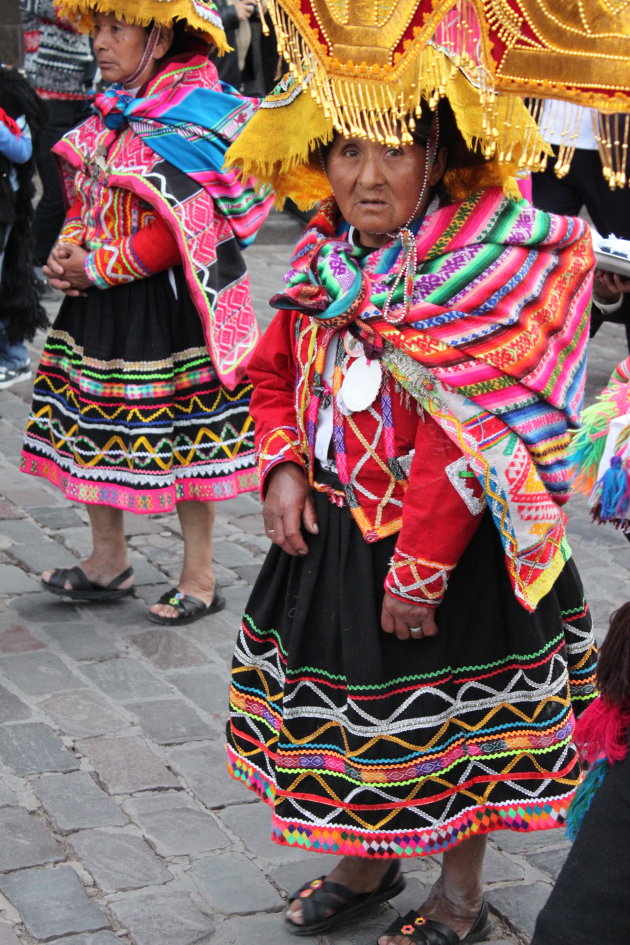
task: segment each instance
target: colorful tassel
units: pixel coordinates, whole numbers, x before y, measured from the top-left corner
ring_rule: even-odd
[[[606,436],[611,422],[618,412],[614,404],[599,402],[583,410],[580,416],[581,427],[572,439],[569,449],[570,462],[576,471],[573,487],[575,491],[590,494],[597,480],[597,474],[606,443]]]
[[[576,792],[568,813],[566,823],[567,834],[570,840],[574,841],[597,790],[602,783],[610,767],[608,760],[604,757],[596,762],[589,770],[584,780]]]
[[[580,716],[574,734],[574,740],[585,763],[592,764],[603,755],[612,763],[623,761],[628,750],[628,729],[630,725],[630,704],[621,705],[611,702],[602,695],[589,705]]]
[[[599,504],[599,517],[602,522],[613,520],[622,520],[627,517],[629,490],[627,478],[622,458],[615,454],[611,459],[609,468],[596,486],[597,499]]]

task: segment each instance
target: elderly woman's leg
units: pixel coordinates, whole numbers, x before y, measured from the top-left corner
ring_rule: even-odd
[[[105,588],[129,568],[129,562],[123,523],[123,511],[113,507],[97,505],[86,505],[92,534],[92,553],[80,563],[80,567],[87,579],[95,585]],[[120,590],[130,587],[133,583],[133,575],[130,574],[116,586]],[[41,579],[46,584],[50,581],[53,571],[44,571]],[[74,586],[70,580],[66,580],[64,585],[68,590]]]
[[[463,940],[467,936],[479,915],[483,900],[482,873],[487,839],[485,835],[472,838],[443,853],[442,873],[427,899],[418,910],[425,916],[448,926]],[[389,933],[378,937],[378,945],[413,945],[413,940],[404,935]]]
[[[188,500],[177,503],[177,511],[181,526],[184,544],[184,561],[177,587],[181,593],[201,600],[208,605],[212,602],[214,596],[216,581],[213,568],[212,555],[212,544],[213,528],[216,511],[214,503]],[[169,618],[176,618],[178,613],[174,606],[163,603],[157,603],[149,608],[152,613]]]

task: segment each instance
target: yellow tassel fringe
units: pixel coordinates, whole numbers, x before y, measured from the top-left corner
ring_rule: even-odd
[[[59,16],[67,18],[81,33],[89,33],[94,28],[94,13],[113,15],[117,18],[136,25],[147,26],[153,22],[170,28],[176,20],[184,20],[193,32],[197,33],[214,46],[220,54],[230,51],[224,31],[197,12],[191,0],[59,0],[56,4]]]

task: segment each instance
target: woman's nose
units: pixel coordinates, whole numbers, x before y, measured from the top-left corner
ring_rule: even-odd
[[[92,41],[93,49],[95,53],[106,48],[107,48],[107,39],[105,34],[103,30],[99,30],[98,34],[94,36]]]
[[[381,162],[378,156],[370,155],[365,155],[359,167],[358,180],[364,187],[371,186],[371,187],[378,186],[384,183],[385,179]]]

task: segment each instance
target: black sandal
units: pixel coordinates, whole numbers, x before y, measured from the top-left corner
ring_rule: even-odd
[[[311,935],[328,930],[361,914],[377,904],[389,900],[402,892],[405,887],[405,881],[400,871],[398,862],[394,862],[386,872],[377,888],[369,893],[355,893],[343,885],[327,880],[323,876],[303,885],[289,900],[289,904],[299,899],[302,906],[303,924],[297,924],[285,915],[292,934],[304,936]]]
[[[484,898],[477,918],[470,931],[464,938],[460,939],[452,928],[436,920],[427,917],[415,911],[411,911],[393,922],[383,935],[402,935],[418,945],[472,945],[487,939],[493,929],[489,919],[489,911],[487,903]]]
[[[189,624],[203,617],[217,612],[223,609],[226,604],[225,598],[219,593],[218,585],[216,585],[212,601],[208,605],[202,600],[193,596],[183,594],[176,587],[164,593],[158,600],[158,604],[166,604],[176,609],[178,615],[174,617],[163,616],[148,610],[147,615],[149,620],[160,625],[171,626]]]
[[[134,588],[133,584],[125,588],[119,587],[122,583],[133,575],[133,570],[130,566],[105,586],[91,582],[79,565],[69,569],[57,569],[53,571],[48,581],[41,580],[42,585],[48,590],[54,594],[76,600],[102,602],[120,599],[133,593]],[[70,590],[65,587],[66,581],[71,584]]]

